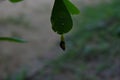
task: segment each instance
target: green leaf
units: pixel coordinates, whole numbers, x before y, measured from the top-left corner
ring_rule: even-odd
[[[73,24],[71,16],[66,6],[65,5],[65,4],[63,0],[55,0],[54,7],[53,8],[51,17],[52,29],[59,34],[63,34],[69,32],[72,28]]]
[[[81,13],[80,12],[78,8],[68,0],[64,0],[64,2],[68,10],[72,15],[77,14]]]
[[[24,40],[19,38],[13,37],[0,37],[0,41],[7,41],[14,42],[23,43],[27,41]]]
[[[13,3],[19,2],[24,0],[8,0]]]

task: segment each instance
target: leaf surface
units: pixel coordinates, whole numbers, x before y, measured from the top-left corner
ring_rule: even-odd
[[[13,3],[19,2],[24,0],[8,0]]]
[[[69,32],[72,28],[73,24],[71,16],[66,6],[65,5],[64,1],[62,0],[55,0],[55,1],[52,12],[51,17],[51,19],[52,29],[59,34],[63,34]]]
[[[27,41],[24,40],[19,38],[13,37],[0,37],[0,41],[7,41],[12,42],[23,43]]]

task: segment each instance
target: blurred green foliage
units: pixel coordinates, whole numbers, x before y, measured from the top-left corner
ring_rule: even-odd
[[[27,72],[25,69],[22,69],[22,70],[14,75],[14,76],[10,74],[6,76],[8,77],[5,78],[5,80],[26,80]]]
[[[119,38],[120,40],[119,35],[120,31],[119,33],[120,25],[120,12],[119,8],[120,10],[120,5],[117,3],[120,3],[120,1],[118,0],[113,0],[112,2],[108,3],[102,3],[97,6],[91,6],[87,7],[81,11],[81,15],[76,19],[80,21],[79,22],[75,21],[74,23],[76,24],[76,29],[72,35],[74,36],[71,39],[70,37],[71,43],[70,41],[71,46],[70,50],[73,49],[71,50],[79,51],[79,50],[84,52],[82,53],[86,53],[89,52],[89,53],[94,50],[95,51],[99,52],[100,51],[111,50],[110,47],[114,44],[119,44]],[[116,46],[113,47],[120,47],[116,45]]]
[[[22,39],[15,37],[0,37],[0,41],[5,41],[14,42],[21,43],[25,43],[26,41]]]
[[[13,3],[19,2],[24,0],[8,0]]]

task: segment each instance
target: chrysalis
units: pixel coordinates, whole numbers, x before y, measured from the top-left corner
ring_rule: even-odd
[[[63,48],[61,49],[65,51],[66,48],[65,43],[64,37],[65,36],[61,35],[60,47]]]

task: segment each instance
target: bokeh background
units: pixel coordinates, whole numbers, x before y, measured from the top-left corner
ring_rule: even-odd
[[[21,78],[25,76],[25,80],[116,80],[120,80],[120,0],[71,0],[80,9],[81,13],[78,15],[73,16],[74,26],[72,30],[65,36],[67,49],[64,53],[59,47],[59,38],[60,36],[53,32],[51,28],[50,18],[51,12],[53,6],[54,0],[26,0],[19,3],[13,4],[6,0],[0,0],[0,36],[19,37],[24,39],[28,41],[27,43],[18,43],[4,42],[0,42],[0,80],[24,80]]]

